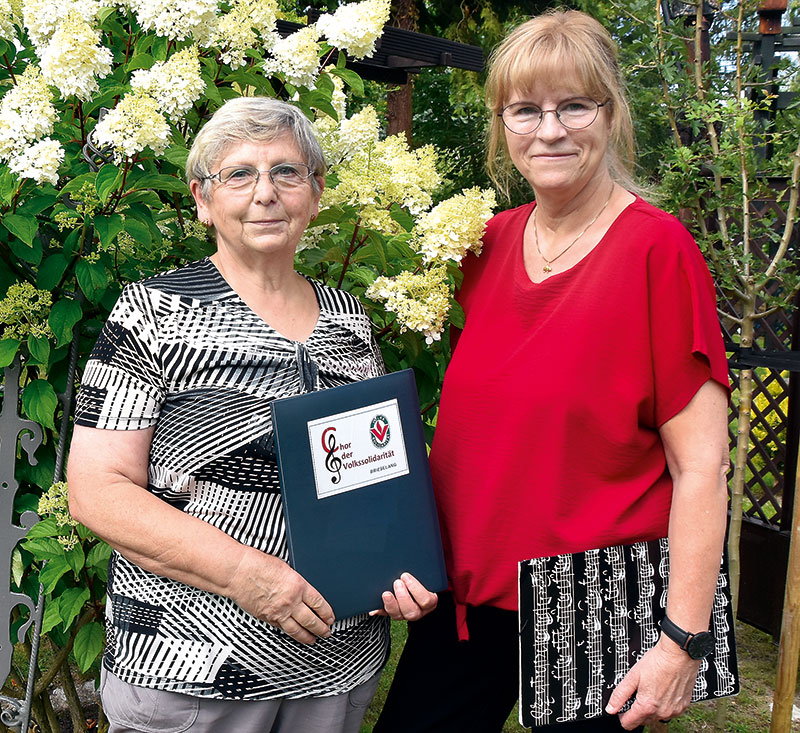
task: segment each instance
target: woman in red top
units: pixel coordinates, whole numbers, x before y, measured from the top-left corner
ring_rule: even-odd
[[[611,37],[594,19],[577,11],[552,11],[517,27],[493,54],[487,90],[491,117],[489,167],[501,184],[512,163],[534,189],[535,202],[498,214],[487,226],[482,257],[466,262],[460,299],[467,318],[445,380],[431,458],[451,587],[432,616],[410,625],[408,642],[377,731],[476,731],[500,731],[517,698],[517,566],[518,560],[670,536],[672,567],[667,616],[679,629],[692,633],[707,631],[725,531],[727,452],[727,370],[711,278],[696,244],[678,221],[639,198],[629,172],[632,126]],[[656,646],[644,655],[617,687],[602,719],[557,725],[558,732],[632,729],[681,714],[688,705],[700,663],[663,632]],[[620,714],[624,703],[636,694],[632,708]]]

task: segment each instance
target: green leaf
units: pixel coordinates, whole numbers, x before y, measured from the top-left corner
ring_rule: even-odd
[[[0,341],[0,369],[10,365],[13,361],[18,351],[19,346],[21,342],[15,339],[4,339]]]
[[[46,634],[61,623],[60,606],[59,602],[51,602],[46,604],[43,616],[41,633]]]
[[[64,630],[67,631],[76,617],[81,611],[84,605],[90,598],[90,592],[88,587],[75,587],[66,589],[61,595],[58,600],[58,604],[61,618],[63,623]]]
[[[49,538],[63,535],[67,532],[58,525],[54,517],[48,517],[36,523],[27,533],[25,539],[30,539],[47,537]]]
[[[335,206],[330,206],[321,210],[318,215],[309,225],[311,227],[326,225],[332,223],[339,223],[351,217],[353,212],[350,207],[346,208]]]
[[[38,222],[34,216],[19,214],[7,214],[2,217],[2,223],[7,230],[30,247],[32,247],[34,238],[38,229]]]
[[[159,61],[166,61],[167,59],[169,46],[171,42],[165,36],[157,36],[152,43],[152,54],[155,59]]]
[[[0,197],[5,204],[9,204],[20,187],[22,182],[6,168],[0,172]]]
[[[412,363],[419,355],[421,351],[420,336],[414,332],[410,331],[407,331],[399,335],[399,341],[405,354],[410,358]]]
[[[140,244],[149,244],[152,240],[151,232],[148,226],[139,220],[132,217],[126,217],[124,224],[124,230],[133,237],[136,242]]]
[[[304,105],[312,107],[324,112],[337,121],[339,116],[335,108],[332,104],[329,96],[319,92],[313,91],[302,95],[301,101]]]
[[[60,346],[69,343],[72,339],[74,326],[81,320],[83,314],[80,304],[75,300],[64,298],[55,303],[48,318],[48,322],[57,340],[57,345]]]
[[[390,211],[390,216],[408,232],[411,232],[414,226],[414,220],[412,216],[396,203],[392,203]]]
[[[215,84],[213,76],[209,76],[207,73],[202,74],[202,78],[206,83],[205,92],[208,98],[217,104],[221,105],[224,101],[219,89]]]
[[[28,245],[16,237],[11,237],[8,242],[8,246],[14,255],[26,262],[38,267],[42,259],[43,253],[42,245],[38,238],[34,240],[32,245]]]
[[[82,570],[85,564],[85,555],[81,545],[78,543],[65,553],[66,562],[76,575]]]
[[[50,194],[38,190],[34,198],[29,199],[17,207],[16,213],[34,216],[42,212],[58,200],[58,196],[54,193]]]
[[[178,168],[184,170],[189,151],[187,148],[178,144],[173,143],[165,151],[163,157]]]
[[[126,65],[126,71],[129,72],[139,69],[150,69],[153,65],[156,62],[150,54],[142,53],[134,55]]]
[[[12,554],[11,563],[12,581],[18,588],[22,582],[24,571],[24,565],[21,552],[18,548],[14,548]]]
[[[171,175],[157,174],[148,174],[138,179],[129,190],[157,190],[180,193],[185,195],[189,194],[188,186],[181,180]]]
[[[81,671],[85,673],[102,652],[104,640],[104,630],[102,625],[95,620],[83,626],[76,635],[73,650],[76,661]]]
[[[64,274],[69,264],[69,260],[63,254],[57,253],[46,258],[39,267],[36,284],[37,288],[51,291],[56,288]]]
[[[51,593],[60,579],[70,570],[65,558],[62,556],[53,559],[47,562],[39,574],[39,580],[43,587],[45,594]]]
[[[45,427],[55,430],[54,415],[58,404],[58,400],[54,390],[50,383],[42,379],[37,379],[29,383],[24,389],[22,395],[22,406],[26,415]]]
[[[355,72],[349,69],[337,67],[329,71],[343,80],[352,90],[355,95],[360,96],[364,96],[364,83],[360,76]],[[341,53],[340,57],[344,55]]]
[[[114,239],[124,228],[124,222],[121,215],[116,213],[109,216],[95,216],[93,221],[96,232],[97,231],[101,244],[106,248],[110,247]]]
[[[100,567],[104,568],[107,564],[111,555],[112,549],[106,542],[101,542],[91,548],[86,559],[86,566],[94,568]]]
[[[64,556],[65,552],[63,546],[54,537],[41,537],[34,539],[28,538],[23,541],[22,547],[33,555],[36,560],[42,561]]]
[[[27,339],[27,344],[30,355],[35,361],[42,365],[47,365],[50,355],[50,343],[48,338],[43,336],[39,337],[29,335]]]
[[[74,177],[65,184],[60,191],[61,195],[69,194],[80,190],[85,183],[94,184],[96,177],[96,173],[92,172],[86,173]]]
[[[118,183],[122,177],[121,172],[116,166],[109,164],[104,164],[97,173],[95,184],[98,196],[103,204],[107,203],[112,192],[118,187]]]
[[[450,303],[449,322],[454,326],[460,329],[463,329],[465,324],[465,316],[462,306],[456,301],[451,299]]]
[[[84,259],[80,259],[75,267],[76,278],[81,289],[88,299],[94,303],[98,302],[107,288],[108,282],[106,270],[101,264],[88,262]]]

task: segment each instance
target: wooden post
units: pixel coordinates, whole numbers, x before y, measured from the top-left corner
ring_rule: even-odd
[[[792,713],[800,653],[800,499],[798,489],[800,485],[800,469],[795,475],[795,499],[793,509],[791,538],[785,591],[776,682],[773,703],[770,733],[785,733],[791,729]]]
[[[759,33],[767,35],[776,35],[781,33],[781,18],[783,13],[787,8],[787,0],[761,0],[758,7],[759,23]]]
[[[410,146],[412,142],[413,96],[413,81],[408,73],[406,83],[387,93],[387,135],[404,134]],[[392,0],[392,25],[405,30],[417,31],[418,27],[419,11],[416,4],[416,0]]]

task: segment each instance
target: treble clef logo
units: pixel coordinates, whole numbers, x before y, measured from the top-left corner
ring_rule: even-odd
[[[334,474],[331,478],[332,484],[338,484],[341,480],[341,473],[342,461],[335,453],[339,447],[335,436],[336,428],[330,427],[324,430],[322,434],[322,447],[326,454],[325,467],[330,473]]]

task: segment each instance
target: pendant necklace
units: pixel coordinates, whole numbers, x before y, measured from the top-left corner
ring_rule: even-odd
[[[584,228],[561,252],[551,259],[548,260],[543,254],[539,244],[538,232],[536,224],[536,215],[538,210],[538,206],[534,209],[532,222],[534,235],[534,242],[540,258],[544,261],[543,272],[548,273],[552,272],[552,264],[569,250],[588,230],[598,219],[607,207],[613,194],[614,188],[613,184],[611,191],[606,201],[598,212]]]

